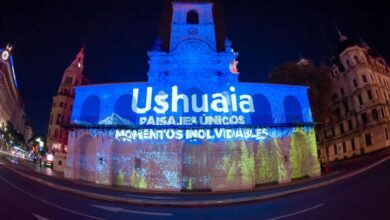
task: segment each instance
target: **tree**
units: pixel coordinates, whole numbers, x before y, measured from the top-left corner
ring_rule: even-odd
[[[308,86],[309,88],[309,98],[312,109],[312,113],[313,117],[316,122],[324,122],[328,120],[331,114],[332,94],[330,91],[332,91],[332,82],[330,77],[328,73],[329,69],[326,65],[321,65],[317,68],[312,62],[298,64],[293,62],[287,62],[275,68],[270,74],[269,77],[269,81],[272,83]]]
[[[240,163],[242,178],[242,182],[245,184],[250,184],[253,179],[254,173],[254,158],[252,153],[248,151],[248,149],[244,141],[242,141],[241,144],[241,165]]]
[[[280,146],[280,142],[277,139],[273,139],[270,151],[270,157],[272,161],[272,173],[274,177],[272,179],[277,181],[278,182],[284,182],[288,179],[288,175],[287,171],[285,167],[284,157],[281,150]]]
[[[5,128],[1,132],[4,137],[4,139],[7,144],[7,145],[12,146],[16,145],[17,146],[24,147],[25,144],[24,135],[18,132],[12,123],[13,122],[8,121]]]
[[[124,174],[122,170],[119,170],[119,172],[116,178],[116,184],[118,185],[122,185],[120,186],[124,185]]]
[[[272,182],[272,174],[271,163],[269,153],[265,146],[264,142],[259,142],[258,148],[256,156],[258,162],[257,163],[257,176],[256,183],[258,183],[262,184]]]
[[[130,185],[135,188],[138,188],[138,186],[139,188],[138,177],[137,173],[134,169],[130,177]]]
[[[320,165],[318,159],[315,136],[314,129],[295,128],[292,134],[291,139],[290,157],[291,165],[291,174],[292,178],[299,178],[305,176],[315,176],[320,174]]]

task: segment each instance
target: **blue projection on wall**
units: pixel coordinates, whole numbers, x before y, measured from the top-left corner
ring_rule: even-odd
[[[278,85],[241,83],[223,87],[206,86],[202,88],[190,87],[179,85],[168,85],[164,86],[147,83],[130,83],[126,84],[118,84],[77,87],[72,118],[72,123],[82,125],[111,125],[134,126],[200,126],[204,127],[211,126],[275,126],[292,123],[296,124],[311,123],[312,119],[309,106],[306,87]]]
[[[179,190],[210,189],[214,191],[249,189],[261,184],[276,182],[282,183],[306,176],[315,176],[320,174],[313,123],[307,93],[308,87],[268,84],[244,83],[238,81],[237,54],[233,49],[231,42],[226,39],[224,47],[220,48],[222,42],[216,38],[212,9],[213,5],[209,3],[193,3],[173,2],[172,31],[168,48],[162,49],[161,41],[157,41],[152,51],[148,52],[149,61],[148,82],[93,85],[76,87],[71,122],[75,127],[70,132],[65,176],[73,178],[79,178],[101,184],[112,184],[132,187],[137,189],[178,191]]]

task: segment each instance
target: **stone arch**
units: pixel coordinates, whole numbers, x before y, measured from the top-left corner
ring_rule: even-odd
[[[205,190],[209,189],[209,178],[210,180],[208,165],[208,150],[207,146],[204,141],[197,139],[195,140],[191,140],[184,143],[182,151],[182,189],[187,190]]]
[[[187,14],[187,16],[186,21],[187,19],[187,24],[199,24],[199,13],[195,10],[190,10]]]
[[[273,123],[273,119],[271,105],[269,101],[265,96],[260,94],[257,94],[253,96],[253,100],[255,112],[251,114],[251,120],[252,124],[271,124]]]
[[[134,163],[135,147],[129,143],[125,142],[115,139],[111,144],[112,150],[112,165],[111,167],[112,181],[115,185],[130,186],[136,187],[132,182],[131,175],[134,171]]]
[[[87,123],[94,124],[99,122],[100,114],[100,109],[101,103],[99,97],[95,96],[88,96],[90,97],[86,98],[82,105],[80,117],[80,120]]]
[[[119,116],[124,119],[126,119],[130,121],[131,123],[135,123],[136,121],[136,116],[131,110],[132,98],[134,97],[130,94],[126,94],[121,96],[116,100],[114,108],[114,112]]]
[[[285,117],[286,123],[300,123],[304,122],[303,118],[302,109],[298,99],[296,97],[292,96],[287,96],[284,100],[284,107]]]
[[[87,134],[79,138],[77,142],[77,148],[80,154],[79,153],[80,171],[80,179],[92,182],[95,181],[96,163],[96,144],[94,139],[91,135]]]

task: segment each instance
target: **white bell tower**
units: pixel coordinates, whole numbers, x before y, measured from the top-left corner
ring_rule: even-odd
[[[207,43],[212,50],[216,51],[216,38],[214,21],[213,14],[213,3],[195,3],[177,2],[173,3],[173,7],[172,28],[170,44],[170,51],[174,51],[180,42],[191,39],[195,39],[200,40]]]

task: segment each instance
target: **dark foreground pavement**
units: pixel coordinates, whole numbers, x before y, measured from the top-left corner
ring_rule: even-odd
[[[134,219],[257,219],[368,219],[372,220],[379,219],[390,219],[390,161],[386,161],[380,165],[366,172],[356,176],[319,189],[267,201],[225,206],[177,208],[173,207],[155,207],[127,205],[94,200],[55,190],[20,176],[0,165],[0,219]],[[173,197],[167,198],[163,196],[159,199],[180,199]],[[114,192],[123,194],[125,192]]]

